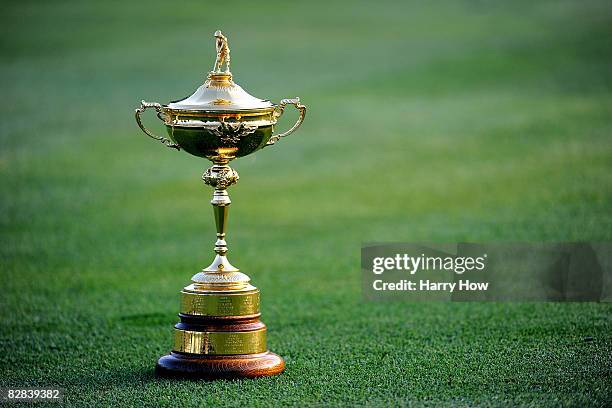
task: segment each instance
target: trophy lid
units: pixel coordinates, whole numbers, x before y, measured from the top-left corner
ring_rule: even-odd
[[[219,30],[215,32],[217,54],[213,70],[209,73],[206,81],[189,97],[169,103],[167,107],[171,109],[203,111],[238,111],[270,108],[275,105],[268,100],[262,100],[251,95],[244,90],[237,84],[233,82],[230,70],[230,52],[227,39]],[[224,72],[221,67],[226,64]]]

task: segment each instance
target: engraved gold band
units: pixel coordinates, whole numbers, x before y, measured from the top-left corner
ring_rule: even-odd
[[[231,293],[200,293],[181,291],[181,305],[180,312],[184,314],[199,316],[251,316],[259,313],[259,290],[253,290],[255,291]]]
[[[235,355],[261,353],[267,351],[266,340],[266,329],[263,328],[258,330],[241,332],[200,332],[175,329],[175,342],[173,351],[186,353],[212,355]]]

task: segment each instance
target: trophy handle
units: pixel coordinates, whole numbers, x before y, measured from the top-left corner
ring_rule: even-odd
[[[272,136],[266,144],[266,146],[272,145],[274,144],[283,137],[287,136],[292,133],[299,128],[303,121],[305,117],[306,111],[306,106],[302,105],[300,101],[299,97],[291,99],[282,99],[280,103],[276,108],[275,113],[276,118],[279,118],[283,113],[286,105],[290,104],[294,106],[299,110],[299,115],[298,119],[294,125],[288,131]]]
[[[152,103],[146,102],[142,99],[140,107],[135,109],[135,118],[139,127],[145,134],[154,139],[159,141],[168,147],[173,148],[180,150],[180,146],[174,143],[170,140],[161,136],[157,136],[150,132],[142,123],[141,118],[141,114],[148,108],[153,108],[156,110],[158,118],[163,121],[163,118],[161,117],[162,111],[160,103]]]

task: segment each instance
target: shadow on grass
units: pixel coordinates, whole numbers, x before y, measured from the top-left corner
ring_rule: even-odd
[[[159,384],[194,383],[234,383],[244,381],[253,381],[253,379],[219,379],[213,380],[197,378],[183,377],[161,377],[156,375],[154,367],[148,367],[133,368],[121,367],[112,370],[104,371],[99,371],[93,374],[86,375],[81,375],[77,377],[67,378],[64,383],[65,386],[79,388],[77,389],[94,387],[102,391],[109,387],[117,387],[124,388],[149,385],[155,383]]]
[[[95,387],[101,391],[109,387],[133,387],[139,385],[145,385],[154,382],[158,380],[152,367],[147,367],[129,368],[123,367],[118,367],[107,370],[99,370],[94,373],[84,373],[78,376],[66,378],[64,382],[66,387],[74,387],[78,389]]]
[[[146,326],[169,325],[167,324],[174,325],[177,319],[176,314],[156,313],[143,313],[141,314],[134,314],[130,315],[122,316],[116,319],[119,323],[126,324],[133,326]]]

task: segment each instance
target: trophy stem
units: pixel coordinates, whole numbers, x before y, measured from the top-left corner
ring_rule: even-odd
[[[238,268],[234,267],[227,258],[228,247],[226,240],[226,230],[229,208],[231,202],[227,188],[240,180],[237,172],[227,165],[227,161],[215,161],[213,165],[204,172],[202,178],[206,184],[214,187],[213,196],[211,201],[216,227],[216,241],[214,245],[215,258],[211,264],[201,272],[195,275],[192,279],[194,283],[204,288],[212,290],[220,290],[241,289],[247,286],[250,279],[247,275],[240,273]]]

